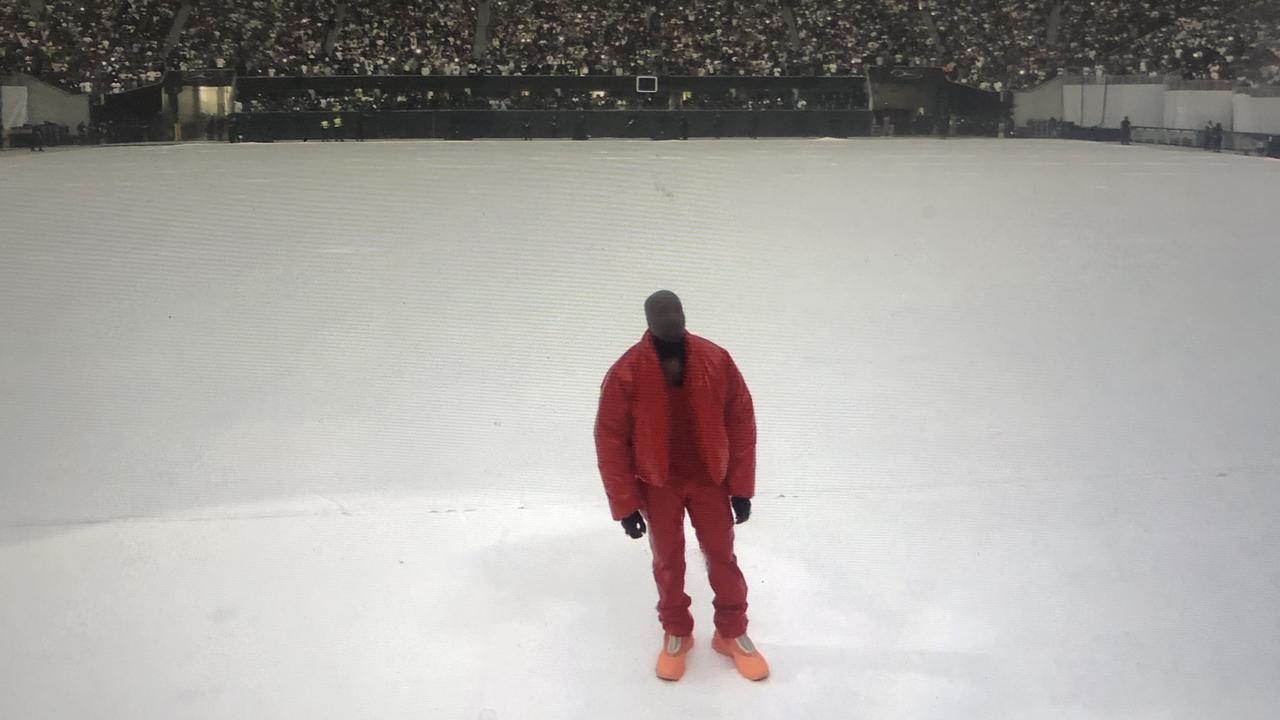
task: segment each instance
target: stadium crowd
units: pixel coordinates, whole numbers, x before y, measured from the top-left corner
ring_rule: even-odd
[[[799,50],[796,67],[803,74],[830,75],[857,74],[866,64],[926,66],[937,64],[937,51],[921,22],[921,17],[915,3],[908,0],[884,0],[874,3],[857,0],[790,0],[795,20]]]
[[[512,75],[521,74],[608,74],[625,75],[652,72],[662,56],[661,39],[661,18],[654,3],[643,0],[599,0],[574,3],[557,0],[491,0],[488,41],[481,63],[483,72]]]
[[[67,88],[87,92],[116,92],[159,80],[164,68],[164,43],[174,20],[177,3],[164,0],[123,0],[116,2],[100,2],[73,0],[22,0],[0,3],[0,74],[10,71],[26,72]]]
[[[1061,51],[1056,57],[1068,67],[1092,68],[1099,73],[1150,75],[1178,74],[1187,79],[1247,80],[1255,84],[1274,84],[1280,62],[1280,4],[1275,0],[1230,0],[1221,3],[1208,0],[1095,0],[1089,3],[1063,5],[1060,36]]]
[[[308,73],[321,64],[325,56],[324,43],[337,24],[336,3],[332,0],[196,0],[188,5],[189,11],[169,61],[169,67],[184,70],[203,68],[235,68],[247,74],[278,74]]]
[[[105,94],[157,81],[164,70],[227,66],[245,74],[284,75],[409,74],[562,74],[823,75],[856,74],[867,64],[941,66],[957,81],[995,90],[1024,88],[1065,70],[1229,80],[1271,84],[1280,82],[1280,0],[1095,0],[1069,3],[1064,0],[629,0],[41,0],[9,0],[0,4],[0,72],[25,71],[72,89]]]

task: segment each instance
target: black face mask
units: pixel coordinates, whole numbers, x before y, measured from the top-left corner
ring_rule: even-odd
[[[664,360],[672,358],[684,358],[685,344],[683,336],[679,341],[673,342],[668,342],[661,339],[654,335],[653,340],[660,359]]]

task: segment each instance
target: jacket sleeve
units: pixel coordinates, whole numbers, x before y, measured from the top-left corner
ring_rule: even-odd
[[[616,367],[606,375],[602,385],[594,432],[598,465],[613,518],[619,521],[641,508],[639,481],[635,473],[632,445],[632,420],[628,399]]]
[[[729,458],[727,476],[727,485],[731,496],[750,498],[755,494],[756,454],[756,424],[752,397],[740,372],[730,357],[727,361],[728,387],[726,395],[725,426],[729,444]]]

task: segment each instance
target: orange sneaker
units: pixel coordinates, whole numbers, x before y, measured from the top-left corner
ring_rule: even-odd
[[[713,649],[717,652],[733,659],[739,673],[750,680],[757,681],[765,679],[769,674],[769,667],[766,660],[755,647],[746,634],[731,640],[723,638],[717,630],[713,637]]]
[[[664,646],[659,656],[656,668],[657,676],[662,679],[672,681],[679,680],[685,672],[686,666],[686,655],[693,646],[693,636],[684,637],[674,636],[667,633],[664,637]]]

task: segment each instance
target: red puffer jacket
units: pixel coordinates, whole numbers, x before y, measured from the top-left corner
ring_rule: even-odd
[[[614,520],[620,520],[640,508],[640,482],[663,487],[668,481],[670,430],[666,382],[650,330],[610,368],[602,384],[595,431],[598,465]],[[749,498],[755,494],[756,428],[752,399],[744,380],[728,352],[707,340],[686,331],[686,364],[683,382],[689,393],[694,425],[698,428],[698,451],[706,467],[716,483],[727,483],[730,495]]]

